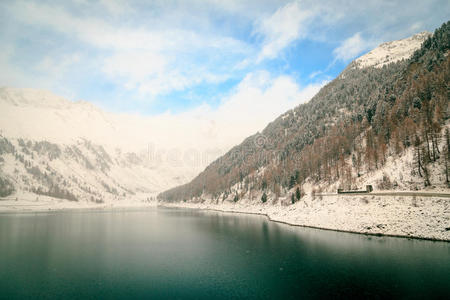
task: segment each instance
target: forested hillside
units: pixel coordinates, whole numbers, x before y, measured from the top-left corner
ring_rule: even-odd
[[[280,196],[296,198],[294,191],[298,190],[298,198],[302,197],[304,184],[320,187],[337,185],[344,189],[357,188],[358,178],[364,177],[384,168],[389,159],[406,161],[407,168],[404,173],[417,182],[409,186],[407,182],[395,182],[386,172],[377,189],[449,187],[449,144],[448,121],[449,117],[450,37],[450,22],[447,22],[434,32],[413,55],[410,59],[388,64],[377,68],[372,66],[362,68],[352,63],[335,79],[328,84],[307,103],[301,105],[279,117],[265,128],[262,132],[250,137],[210,165],[190,183],[172,189],[160,194],[159,199],[163,201],[189,200],[204,197],[220,200],[238,201],[243,198],[267,200],[267,194],[277,200]]]
[[[165,184],[161,181],[154,180],[155,167],[147,160],[145,155],[132,152],[121,152],[119,148],[114,153],[109,152],[102,146],[83,139],[73,144],[57,144],[46,141],[35,141],[21,138],[13,139],[0,136],[0,197],[7,197],[15,199],[37,198],[41,195],[73,201],[84,201],[96,203],[101,203],[116,200],[124,200],[132,198],[137,194],[150,194],[155,192],[151,189],[160,184]],[[161,172],[163,179],[165,174]]]

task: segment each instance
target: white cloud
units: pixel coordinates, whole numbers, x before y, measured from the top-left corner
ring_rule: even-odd
[[[237,144],[250,135],[262,130],[270,122],[283,113],[302,103],[306,102],[314,96],[326,82],[321,82],[304,86],[299,86],[292,77],[286,76],[273,77],[268,71],[257,71],[248,74],[229,95],[223,97],[218,107],[212,107],[208,102],[180,113],[173,113],[169,112],[145,118],[145,122],[140,126],[131,126],[130,128],[140,127],[142,131],[128,130],[130,137],[134,135],[141,143],[151,143],[157,148],[185,150],[192,149],[202,152],[212,148],[220,149],[222,153]],[[140,116],[132,119],[139,123]]]
[[[406,10],[403,3],[388,1],[350,1],[343,4],[339,1],[287,0],[274,0],[222,1],[218,0],[198,1],[159,1],[141,2],[110,0],[61,2],[50,4],[46,1],[0,1],[0,16],[5,24],[0,39],[4,48],[10,45],[17,46],[18,53],[4,60],[1,77],[5,78],[2,84],[20,80],[22,85],[37,84],[36,77],[41,81],[54,82],[54,75],[69,70],[72,66],[79,72],[74,76],[91,71],[84,82],[66,80],[68,88],[73,81],[81,84],[84,91],[90,88],[89,83],[102,79],[129,98],[151,99],[175,91],[186,91],[200,84],[216,84],[228,79],[239,80],[247,73],[259,67],[290,68],[292,61],[274,61],[268,66],[264,64],[270,59],[284,58],[280,54],[296,42],[306,39],[330,45],[340,45],[332,52],[336,61],[348,61],[373,45],[370,41],[381,42],[405,37],[412,33],[426,29],[430,30],[447,14],[450,4],[442,0],[431,2],[415,0]],[[361,32],[343,41],[342,34],[355,27]],[[70,64],[70,56],[75,52],[81,54],[80,61]],[[436,10],[437,5],[443,9]]]
[[[50,56],[46,56],[36,65],[36,69],[44,72],[50,76],[55,79],[61,78],[63,74],[69,70],[73,65],[79,63],[81,59],[81,55],[78,53],[71,53],[65,54],[57,58]]]
[[[123,14],[132,11],[131,7],[128,5],[126,1],[114,0],[100,0],[100,4],[107,9],[108,12],[115,16]]]
[[[106,58],[104,62],[104,72],[110,75],[116,75],[128,78],[132,81],[138,81],[144,79],[146,76],[163,72],[167,63],[166,59],[162,56],[151,52],[121,52]]]
[[[307,76],[311,79],[312,79],[324,73],[322,72],[324,71],[319,70],[317,71],[315,71],[308,75],[310,76]]]
[[[231,76],[227,70],[229,64],[235,64],[240,60],[236,57],[245,57],[252,47],[245,43],[231,37],[214,34],[204,34],[191,30],[180,28],[165,27],[161,29],[145,26],[137,27],[110,23],[98,18],[74,16],[61,7],[19,1],[10,7],[11,12],[23,22],[48,28],[60,33],[76,38],[101,52],[102,59],[100,69],[118,85],[128,89],[135,89],[142,94],[147,94],[155,96],[173,91],[186,89],[202,82],[215,83],[225,80]],[[53,58],[45,57],[38,67],[58,65]],[[122,7],[114,7],[117,13],[126,9]],[[98,64],[98,60],[92,63]]]
[[[186,129],[194,126],[200,126],[196,129],[189,132],[199,132],[203,135],[196,138],[198,145],[215,145],[223,149],[228,149],[232,146],[241,142],[244,138],[261,130],[271,121],[283,113],[302,103],[306,102],[314,96],[326,82],[322,82],[300,87],[291,76],[283,76],[273,77],[268,71],[258,71],[250,73],[243,79],[229,96],[223,98],[220,105],[215,109],[205,104],[184,113],[168,116],[178,120],[185,120],[184,125]]]
[[[48,78],[44,78],[32,76],[28,73],[23,71],[20,67],[11,62],[15,52],[16,52],[16,48],[11,45],[5,45],[0,52],[0,87],[4,86],[19,87],[49,88],[52,86]]]
[[[257,21],[254,33],[263,36],[264,38],[262,49],[257,58],[257,63],[267,58],[274,58],[286,47],[296,40],[306,35],[305,23],[312,15],[311,11],[301,9],[298,2],[292,2],[278,9],[275,13],[264,19]]]
[[[340,60],[346,62],[354,58],[359,54],[366,50],[370,47],[372,43],[363,39],[359,31],[349,38],[341,42],[340,46],[334,49],[333,52],[336,60]]]
[[[123,85],[127,90],[135,90],[144,95],[155,96],[185,89],[203,82],[214,83],[219,83],[229,78],[229,73],[225,71],[213,73],[207,68],[187,62],[184,63],[182,68],[176,67],[179,62],[174,58],[149,51],[138,50],[129,52],[123,51],[108,57],[104,60],[102,71],[119,85]]]
[[[165,57],[149,51],[148,52],[142,51],[134,51],[132,52],[120,52],[106,58],[103,63],[103,72],[111,78],[120,82],[128,89],[139,89],[143,83],[151,78],[154,79],[163,74],[166,68],[167,62]],[[161,92],[161,86],[156,86],[152,93],[157,94]]]
[[[310,85],[300,88],[296,82],[289,76],[280,76],[275,78],[271,77],[269,73],[263,71],[248,74],[238,86],[235,93],[226,99],[215,114],[216,119],[225,121],[231,119],[231,124],[237,124],[237,128],[242,127],[250,128],[255,132],[262,129],[266,124],[284,112],[301,103],[308,101],[318,90],[323,84]]]
[[[114,135],[102,133],[101,138],[112,143],[119,143],[134,150],[140,150],[150,144],[160,150],[175,149],[182,153],[189,150],[193,150],[198,153],[204,153],[213,149],[220,150],[211,158],[216,158],[219,154],[223,153],[244,140],[248,136],[260,131],[278,116],[299,104],[308,101],[326,82],[303,86],[299,86],[294,79],[288,76],[273,77],[268,71],[257,71],[247,75],[229,95],[223,97],[218,107],[213,107],[206,103],[179,113],[167,112],[152,116],[131,115],[122,114],[117,117],[117,131]]]

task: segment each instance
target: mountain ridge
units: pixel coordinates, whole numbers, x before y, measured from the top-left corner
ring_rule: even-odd
[[[0,121],[0,197],[15,194],[17,198],[34,199],[33,195],[40,196],[47,196],[80,202],[90,203],[124,201],[137,195],[143,199],[152,198],[159,192],[172,186],[186,182],[199,172],[203,162],[179,165],[174,164],[171,159],[169,150],[155,148],[161,145],[161,140],[151,140],[152,134],[145,134],[155,121],[127,115],[117,115],[104,111],[95,105],[85,101],[71,101],[45,90],[8,88],[0,88],[0,110],[2,114]]]
[[[383,43],[370,51],[354,60],[350,65],[350,67],[357,68],[373,67],[380,68],[390,63],[394,63],[400,60],[409,59],[417,49],[419,49],[423,42],[432,35],[430,32],[424,31],[407,38]]]
[[[162,206],[266,215],[271,220],[293,225],[379,236],[384,235],[445,241],[450,241],[448,196],[450,192],[450,103],[448,95],[448,83],[450,79],[450,21],[437,29],[408,60],[399,60],[381,67],[347,68],[335,79],[322,88],[311,100],[279,116],[261,132],[251,136],[211,164],[190,182],[159,194],[158,199]],[[344,191],[359,190],[359,193],[337,193],[338,188]],[[369,184],[376,192],[364,192]],[[401,190],[409,193],[395,193]]]
[[[353,160],[360,160],[363,156],[370,163],[369,170],[380,168],[386,162],[387,152],[395,146],[397,153],[411,148],[414,128],[421,131],[419,138],[420,146],[425,138],[429,144],[426,151],[426,163],[430,162],[432,152],[434,164],[439,147],[443,144],[430,139],[430,135],[442,135],[442,131],[437,132],[432,126],[445,129],[448,116],[448,106],[445,101],[445,81],[449,44],[448,38],[449,26],[448,21],[421,45],[408,60],[399,60],[378,68],[371,66],[363,68],[346,68],[341,75],[321,89],[309,102],[283,114],[268,125],[262,132],[263,138],[258,138],[258,134],[252,136],[210,165],[190,183],[159,194],[161,201],[178,201],[204,197],[216,199],[240,199],[248,197],[252,190],[256,190],[261,195],[265,189],[276,199],[291,192],[289,181],[293,177],[294,186],[302,186],[301,182],[312,176],[316,180],[323,180],[323,176],[332,181],[336,180],[342,183],[342,172],[347,172],[351,182],[360,176],[360,166],[355,167]],[[424,116],[419,112],[423,105],[432,105],[432,109],[439,109],[439,123],[430,119],[434,112]],[[321,149],[330,157],[323,160],[315,158],[313,162],[307,156],[314,157],[321,146],[317,143],[329,143],[330,147]],[[437,86],[434,98],[423,91],[425,81]],[[417,188],[423,174],[408,177],[415,178]],[[256,145],[258,140],[264,140],[261,147],[252,146],[252,139]],[[428,34],[418,34],[412,40],[416,41]],[[397,140],[406,135],[400,147]],[[244,191],[235,188],[236,184],[244,187]],[[418,93],[418,98],[410,97],[411,93]],[[370,147],[354,147],[370,143]],[[300,171],[295,169],[300,162]],[[440,74],[433,75],[433,69]],[[353,153],[357,158],[348,157]],[[421,159],[420,168],[424,167]],[[266,171],[269,165],[270,173]],[[335,184],[329,187],[335,189]],[[382,150],[376,149],[380,145]]]

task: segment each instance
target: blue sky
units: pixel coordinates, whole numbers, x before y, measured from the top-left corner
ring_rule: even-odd
[[[129,112],[150,115],[191,113],[201,111],[213,112],[226,111],[229,115],[237,112],[250,113],[249,107],[260,107],[264,117],[260,122],[267,122],[281,112],[309,99],[321,86],[341,72],[351,60],[383,42],[403,38],[424,30],[431,31],[449,19],[450,1],[219,1],[87,1],[7,1],[0,2],[0,86],[26,87],[46,89],[73,100],[84,99],[112,112]]]

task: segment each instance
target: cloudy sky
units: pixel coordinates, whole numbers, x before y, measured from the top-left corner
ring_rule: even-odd
[[[56,1],[16,1],[2,0],[0,6],[0,86],[25,87],[45,89],[72,100],[82,99],[90,101],[111,112],[127,112],[153,116],[166,115],[212,116],[217,119],[250,122],[249,132],[261,127],[281,113],[310,98],[324,84],[336,76],[352,60],[383,42],[403,38],[424,30],[432,31],[448,19],[450,12],[449,0],[405,1],[274,1],[258,0],[238,1],[228,0],[144,1],[92,0]]]

